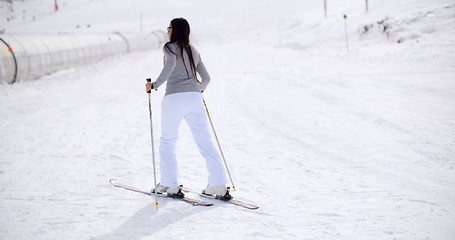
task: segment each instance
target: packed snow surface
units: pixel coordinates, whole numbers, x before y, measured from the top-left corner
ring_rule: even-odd
[[[199,50],[213,80],[204,95],[237,190],[232,195],[257,203],[261,208],[253,211],[217,202],[211,207],[195,207],[179,201],[160,199],[158,212],[152,197],[112,187],[110,178],[144,189],[153,188],[153,176],[147,94],[144,86],[146,77],[157,78],[162,66],[162,50],[158,49],[119,56],[86,66],[64,70],[37,80],[0,86],[0,239],[341,239],[455,239],[455,3],[451,0],[416,1],[371,0],[366,13],[364,0],[327,1],[327,18],[324,17],[323,1],[282,0],[182,1],[60,0],[58,12],[54,11],[54,1],[28,0],[13,2],[14,12],[7,11],[7,2],[1,2],[0,29],[7,33],[53,33],[74,34],[165,30],[173,17],[186,17],[192,26],[192,42]],[[187,127],[183,122],[178,143],[179,172],[181,184],[200,189],[206,186],[207,172]],[[159,145],[160,125],[160,103],[165,91],[152,92],[152,105],[155,142]]]

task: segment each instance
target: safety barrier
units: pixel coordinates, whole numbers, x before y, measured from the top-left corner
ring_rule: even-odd
[[[157,31],[146,34],[123,34],[119,33],[107,34],[75,35],[21,35],[17,34],[13,35],[0,35],[0,84],[6,84],[36,79],[54,72],[60,70],[95,62],[108,57],[135,51],[145,50],[162,46],[167,36],[163,31]]]

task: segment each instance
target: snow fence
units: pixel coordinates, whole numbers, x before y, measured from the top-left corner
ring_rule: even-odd
[[[12,83],[36,79],[62,69],[78,66],[95,62],[105,58],[130,52],[150,49],[160,47],[164,42],[167,36],[163,31],[156,31],[145,34],[123,34],[119,33],[107,34],[75,35],[14,35],[10,34],[4,35],[0,35],[0,84]]]

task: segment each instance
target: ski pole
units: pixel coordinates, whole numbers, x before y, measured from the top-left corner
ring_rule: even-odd
[[[155,191],[154,189],[155,195],[155,204],[158,211],[158,204],[159,206],[158,199],[156,188],[157,184],[156,177],[156,173],[155,154],[154,147],[153,128],[152,118],[151,99],[151,90],[150,90],[146,92],[148,93],[149,112],[150,123],[151,133],[151,139],[152,151],[153,167],[154,181]],[[148,78],[145,80],[149,83],[152,81],[150,80],[152,79]]]
[[[203,97],[203,102],[209,119],[210,123],[216,139],[218,146],[219,149],[224,163],[229,177],[232,185],[233,186],[233,190],[235,190],[235,186],[233,182],[232,177],[229,170],[228,166],[223,153],[220,143],[215,130],[212,120],[210,116],[209,111],[208,109],[205,101]]]

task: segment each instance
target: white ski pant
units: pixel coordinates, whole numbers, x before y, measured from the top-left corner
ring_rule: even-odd
[[[174,187],[178,186],[178,163],[176,157],[176,142],[178,138],[178,130],[182,119],[185,119],[192,133],[194,139],[198,147],[199,151],[205,160],[207,169],[209,174],[208,179],[208,185],[213,186],[227,184],[226,172],[220,156],[211,139],[211,133],[209,129],[209,124],[207,114],[203,104],[202,94],[198,92],[184,92],[167,95],[162,99],[162,112],[161,116],[162,132],[159,149],[160,157],[161,185],[170,187]]]

